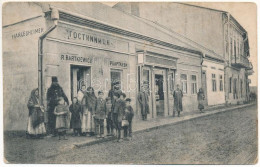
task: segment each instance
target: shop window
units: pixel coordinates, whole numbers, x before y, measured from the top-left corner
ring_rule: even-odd
[[[216,90],[216,75],[214,74],[212,74],[212,91],[215,92],[216,92],[217,88]]]
[[[219,82],[219,90],[222,91],[223,91],[223,75],[220,75],[219,78],[220,79]]]
[[[122,71],[120,70],[111,69],[111,73],[110,71],[111,75],[111,87],[112,87],[114,83],[119,82],[120,84],[120,90],[121,88],[121,83],[122,75]]]
[[[197,80],[196,75],[191,75],[191,94],[196,94],[197,92]]]
[[[171,91],[174,91],[174,82],[175,78],[174,75],[175,77],[175,72],[171,73],[169,73],[168,76],[169,86]]]
[[[181,84],[183,93],[185,94],[189,93],[187,91],[187,75],[185,74],[181,74]]]
[[[143,81],[142,84],[145,84],[147,87],[144,88],[147,89],[150,93],[150,81],[149,83],[150,79],[150,71],[147,69],[143,69],[143,73],[142,80]]]
[[[229,80],[229,93],[232,93],[232,77],[230,77]]]

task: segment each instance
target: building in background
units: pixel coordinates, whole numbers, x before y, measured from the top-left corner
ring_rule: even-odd
[[[208,105],[227,104],[233,104],[248,102],[249,88],[249,83],[248,76],[252,74],[252,65],[248,59],[250,55],[249,50],[248,36],[246,31],[228,12],[207,8],[181,3],[126,3],[122,2],[115,5],[112,7],[124,12],[153,22],[179,35],[179,36],[188,38],[203,53],[202,74],[202,87],[206,95],[206,102]],[[182,88],[185,92],[185,87]]]

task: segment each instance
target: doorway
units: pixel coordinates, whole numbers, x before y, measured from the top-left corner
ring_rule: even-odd
[[[156,112],[157,116],[164,116],[164,78],[162,74],[155,74],[155,94],[156,108]]]
[[[72,98],[77,96],[78,91],[82,88],[82,85],[85,85],[87,89],[90,85],[91,87],[91,67],[87,66],[85,66],[71,65],[70,72],[71,70],[71,101],[72,99]]]

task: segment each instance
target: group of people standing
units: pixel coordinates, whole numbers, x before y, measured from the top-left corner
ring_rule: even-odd
[[[31,96],[28,102],[29,114],[28,126],[27,131],[27,135],[36,138],[42,138],[46,133],[55,136],[59,135],[59,139],[66,139],[66,131],[71,128],[74,136],[95,136],[98,138],[104,138],[104,120],[106,120],[107,128],[107,136],[117,136],[117,140],[121,142],[121,128],[124,132],[124,139],[128,140],[132,135],[132,121],[134,113],[131,103],[131,99],[126,97],[125,93],[122,92],[119,87],[119,82],[114,83],[113,88],[108,92],[108,97],[104,99],[104,91],[98,91],[98,97],[96,97],[94,89],[91,87],[86,88],[84,84],[78,92],[77,96],[73,97],[71,105],[69,107],[69,101],[63,90],[58,83],[57,77],[52,77],[52,83],[47,92],[47,110],[48,116],[47,131],[46,131],[44,119],[44,107],[40,105],[39,98],[39,90],[35,89],[31,92]]]
[[[104,138],[104,122],[106,119],[107,136],[117,136],[117,140],[121,141],[121,130],[123,129],[124,133],[124,137],[127,141],[132,135],[132,121],[134,114],[130,98],[126,98],[126,94],[121,91],[119,82],[114,83],[106,98],[104,100],[104,91],[98,91],[98,97],[96,97],[94,89],[91,87],[86,88],[84,84],[78,92],[77,96],[73,97],[71,105],[69,107],[69,101],[62,88],[58,83],[57,77],[52,77],[52,83],[47,92],[47,107],[48,121],[45,121],[44,116],[45,108],[39,103],[39,92],[38,88],[32,91],[28,103],[29,115],[27,131],[27,136],[38,138],[43,138],[46,133],[53,136],[59,136],[59,139],[66,139],[66,131],[71,128],[74,136],[95,136],[99,138]],[[147,120],[147,114],[149,114],[149,108],[148,87],[144,84],[143,84],[137,98],[139,103],[143,120]],[[173,116],[175,116],[175,112],[177,112],[179,117],[182,110],[182,100],[183,94],[178,84],[176,89],[173,93],[174,101],[174,109]],[[197,95],[198,99],[198,107],[201,112],[204,108],[203,102],[204,98],[204,94],[202,89],[200,89]],[[47,128],[45,128],[45,123],[47,122]]]

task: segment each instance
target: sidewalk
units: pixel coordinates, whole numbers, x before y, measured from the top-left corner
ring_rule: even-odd
[[[68,135],[69,140],[63,140],[59,141],[57,137],[47,137],[43,139],[27,139],[22,131],[19,135],[19,133],[13,132],[5,132],[4,139],[4,153],[6,160],[12,163],[19,163],[34,162],[33,160],[37,158],[38,161],[40,156],[43,159],[54,156],[60,154],[64,152],[68,152],[72,149],[80,147],[87,146],[113,140],[117,139],[114,137],[107,137],[103,139],[97,139],[94,137],[73,137]],[[256,105],[254,102],[249,104],[229,106],[227,107],[223,106],[211,107],[205,109],[205,113],[199,113],[198,111],[186,112],[181,113],[181,117],[161,117],[154,119],[146,121],[141,121],[141,120],[133,122],[133,135],[139,133],[176,124],[198,118],[203,117],[214,114],[232,110],[240,108],[244,108],[252,105]],[[28,157],[28,153],[31,153],[32,155]]]

